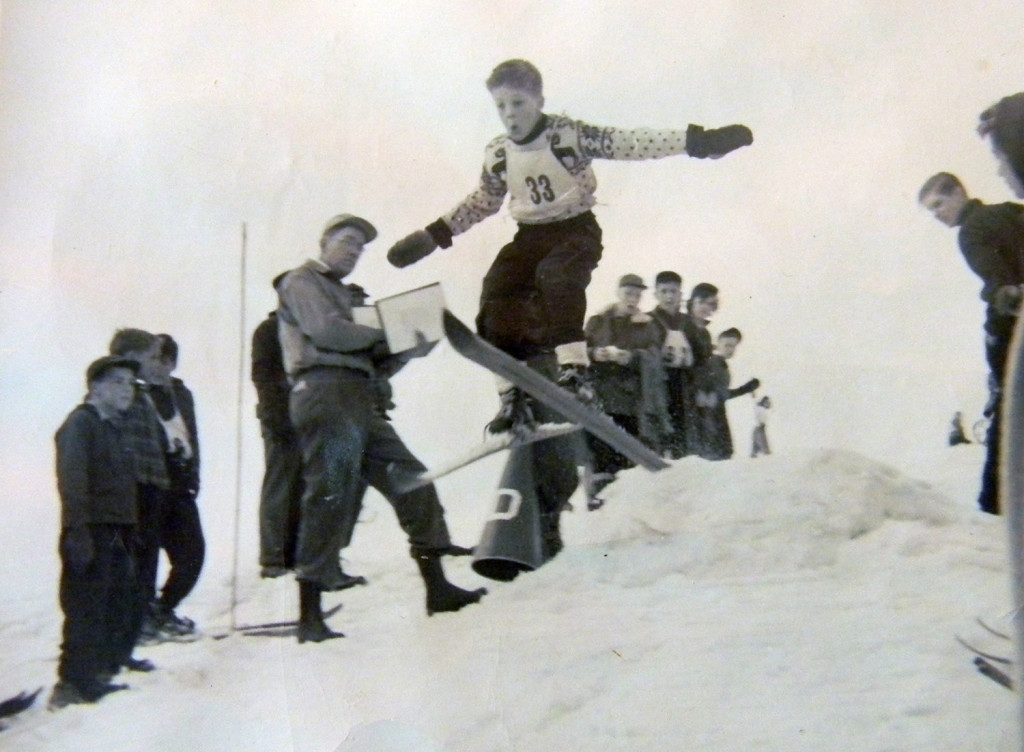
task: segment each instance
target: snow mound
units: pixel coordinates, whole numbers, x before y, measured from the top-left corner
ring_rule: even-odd
[[[854,452],[830,449],[805,455],[713,462],[688,457],[656,475],[637,469],[624,472],[603,494],[607,504],[596,513],[579,512],[564,519],[565,539],[570,547],[591,545],[610,550],[645,542],[647,575],[656,579],[665,567],[690,575],[745,576],[754,573],[783,572],[836,564],[844,553],[863,550],[855,542],[874,533],[872,545],[895,549],[896,555],[916,555],[949,545],[948,537],[936,533],[935,528],[946,529],[952,537],[971,537],[960,528],[950,531],[952,523],[963,523],[968,531],[975,525],[991,524],[984,515],[959,506],[928,484]],[[914,523],[904,526],[885,523]]]

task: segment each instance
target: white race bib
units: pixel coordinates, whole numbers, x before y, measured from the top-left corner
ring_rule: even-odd
[[[576,180],[553,154],[546,139],[535,148],[521,150],[510,147],[507,152],[507,183],[510,196],[509,210],[514,219],[528,223],[536,223],[559,218],[580,203],[582,192]]]

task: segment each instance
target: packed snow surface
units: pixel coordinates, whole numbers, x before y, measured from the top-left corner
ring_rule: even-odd
[[[325,606],[345,604],[329,621],[348,638],[301,646],[284,630],[266,629],[258,637],[229,632],[231,588],[216,557],[230,558],[230,530],[208,530],[213,559],[202,585],[180,610],[201,621],[207,636],[192,644],[165,644],[136,651],[159,665],[156,673],[128,675],[132,690],[54,713],[33,707],[0,735],[0,748],[30,752],[150,750],[306,752],[605,750],[827,750],[952,752],[1015,749],[1015,695],[976,673],[955,634],[995,652],[1011,653],[1010,643],[981,628],[974,617],[1008,630],[1008,578],[1004,521],[973,510],[973,491],[983,454],[979,446],[944,450],[909,474],[853,452],[827,450],[716,463],[686,458],[659,473],[629,470],[605,491],[606,506],[590,513],[580,501],[562,517],[566,549],[544,567],[504,584],[477,577],[466,558],[445,560],[450,579],[465,587],[489,586],[484,602],[458,613],[426,617],[421,584],[389,507],[377,497],[369,498],[345,561],[346,570],[369,577],[370,586],[324,596]],[[53,585],[19,569],[24,596],[2,615],[4,696],[53,682],[60,621]],[[235,623],[272,622],[293,617],[297,590],[290,578],[260,581],[251,552],[242,553]],[[471,543],[486,512],[464,500],[446,505],[457,542]]]

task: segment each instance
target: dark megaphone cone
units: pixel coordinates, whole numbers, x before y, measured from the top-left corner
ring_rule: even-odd
[[[541,540],[539,508],[534,479],[534,457],[531,445],[511,449],[497,494],[496,506],[486,523],[479,542],[476,547],[472,568],[482,576],[501,581],[510,581],[523,571],[533,571],[545,562]]]

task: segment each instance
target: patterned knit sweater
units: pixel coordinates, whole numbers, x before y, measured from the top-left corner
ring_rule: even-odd
[[[594,126],[565,116],[544,116],[528,141],[519,144],[504,134],[487,144],[479,186],[451,211],[440,219],[444,229],[432,224],[431,230],[448,229],[452,236],[458,235],[499,210],[506,194],[510,194],[509,209],[515,221],[524,224],[543,224],[561,221],[588,212],[595,205],[596,178],[591,167],[592,159],[635,160],[654,159],[686,153],[686,130],[626,129]]]

